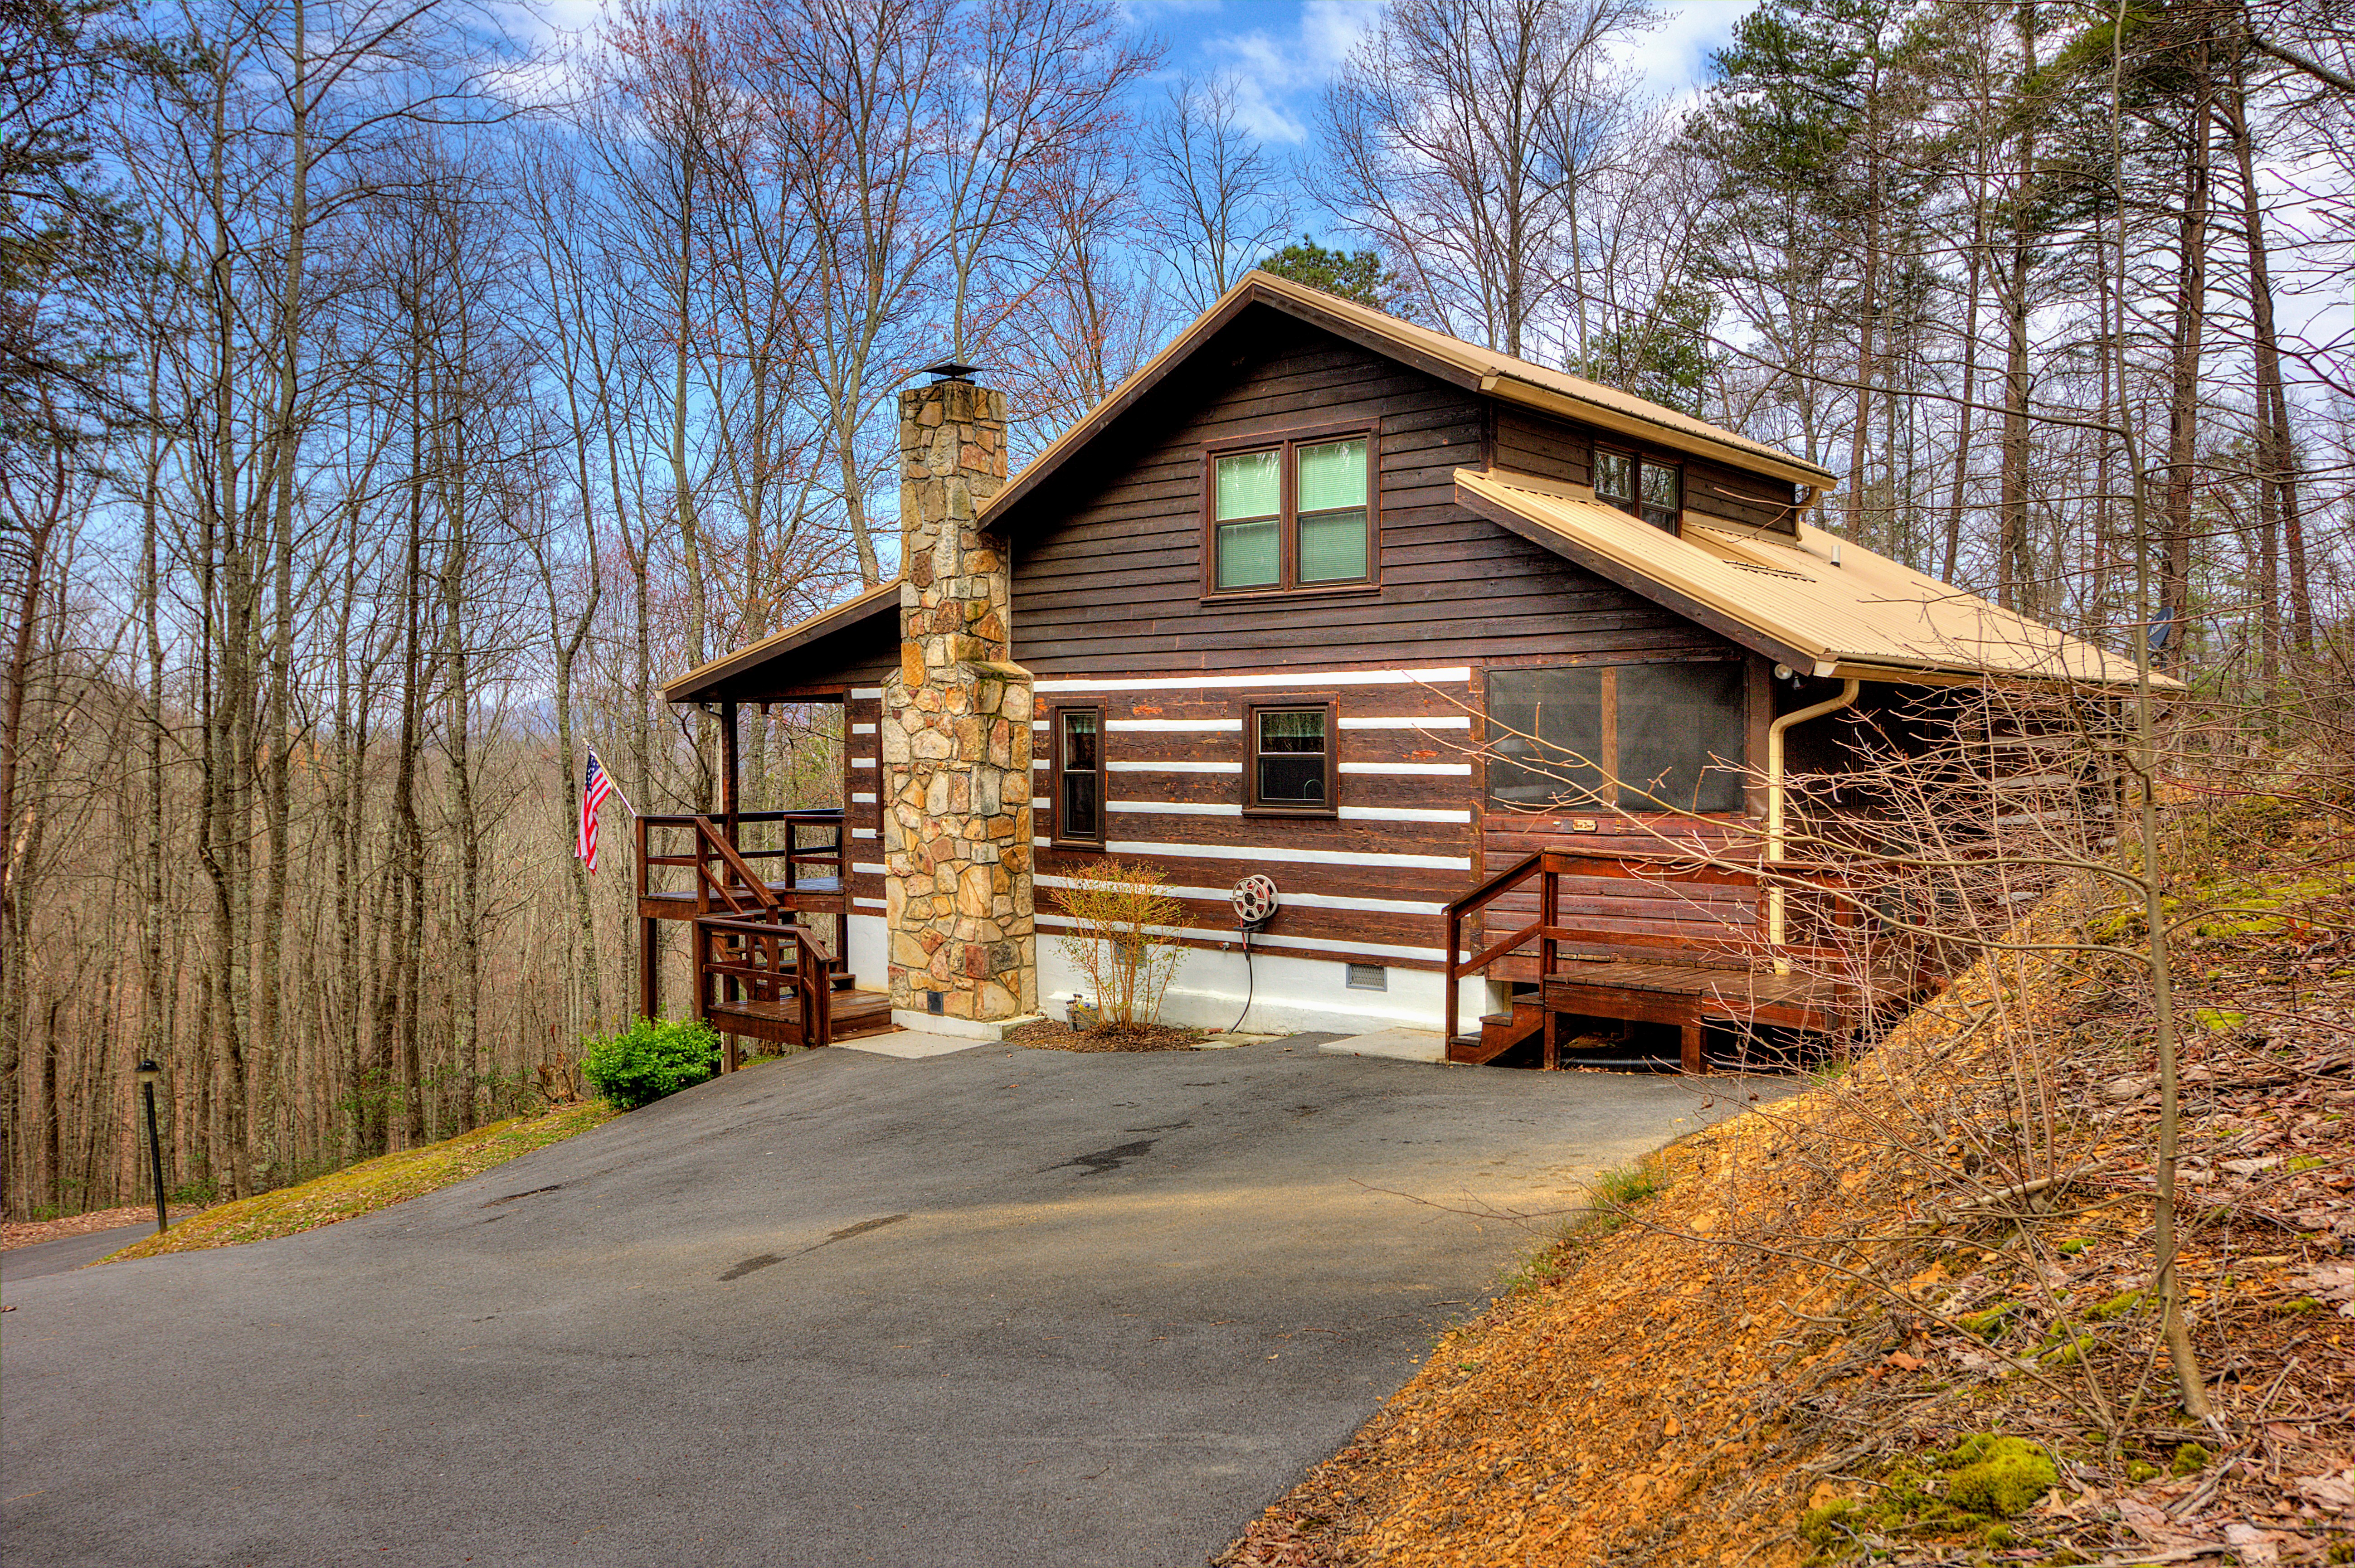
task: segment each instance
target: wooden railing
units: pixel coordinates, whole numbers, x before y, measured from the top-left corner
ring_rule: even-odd
[[[714,1006],[722,1001],[781,1002],[791,999],[798,1001],[800,1044],[813,1048],[831,1044],[834,954],[813,932],[799,924],[709,916],[694,921],[698,1017],[709,1022]],[[735,1047],[730,1034],[728,1065],[733,1067]]]
[[[774,848],[744,848],[740,832],[731,840],[746,861],[783,859],[786,887],[798,887],[812,869],[837,878],[838,886],[847,886],[847,835],[844,811],[839,808],[812,808],[787,810],[739,813],[733,821],[740,826],[773,823],[784,823],[784,843]],[[800,839],[805,831],[813,831],[817,842],[804,844]]]
[[[1458,981],[1535,944],[1540,986],[1561,969],[1565,959],[1629,959],[1698,967],[1746,969],[1762,958],[1800,964],[1868,964],[1877,938],[1869,927],[1866,907],[1846,871],[1834,865],[1791,862],[1750,867],[1668,855],[1543,851],[1528,855],[1445,906],[1446,974],[1445,1039],[1458,1038]],[[1828,934],[1828,941],[1769,944],[1764,938],[1764,914],[1748,925],[1723,920],[1721,938],[1626,929],[1602,923],[1565,924],[1561,883],[1565,876],[1614,879],[1663,885],[1739,889],[1739,902],[1763,901],[1772,885],[1816,905],[1806,924]],[[1465,923],[1498,900],[1528,887],[1533,879],[1538,883],[1536,918],[1465,957]]]
[[[834,876],[837,889],[847,889],[847,836],[840,809],[739,813],[733,832],[728,818],[708,814],[650,814],[635,818],[637,895],[647,897],[655,868],[691,868],[695,874],[696,914],[700,916],[721,912],[736,916],[777,911],[780,903],[752,863],[782,859],[784,863],[783,883],[789,891],[802,885],[815,869]],[[745,848],[738,838],[742,825],[784,823],[785,842],[774,848]],[[691,834],[685,853],[658,853],[655,834]],[[816,829],[819,842],[803,843],[802,833]]]

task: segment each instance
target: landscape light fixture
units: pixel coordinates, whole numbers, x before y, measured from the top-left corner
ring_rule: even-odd
[[[152,1057],[139,1063],[134,1077],[144,1097],[152,1178],[159,1234],[168,1228],[164,1168],[161,1155],[155,1093],[155,1086],[163,1074],[159,1065]]]

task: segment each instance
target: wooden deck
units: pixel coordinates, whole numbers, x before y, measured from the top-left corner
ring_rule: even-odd
[[[1561,1065],[1565,1018],[1670,1025],[1680,1030],[1680,1064],[1686,1072],[1705,1072],[1704,1029],[1777,1027],[1833,1037],[1860,1032],[1925,990],[1927,975],[1894,959],[1837,868],[1784,863],[1753,867],[1671,857],[1542,852],[1529,857],[1449,906],[1448,1058],[1455,1063],[1484,1064],[1541,1036],[1544,1066]],[[1840,939],[1770,946],[1758,939],[1757,922],[1730,918],[1714,942],[1696,942],[1563,913],[1561,885],[1570,879],[1599,876],[1707,889],[1722,902],[1732,890],[1760,899],[1770,884],[1824,900],[1817,928]],[[1458,1033],[1455,1015],[1455,981],[1475,972],[1536,984],[1515,997],[1511,1012],[1483,1017],[1476,1033]],[[1467,922],[1532,880],[1539,883],[1534,920],[1466,956],[1462,938]]]
[[[802,1010],[796,996],[778,1001],[721,1001],[710,1004],[707,1021],[722,1033],[780,1044],[803,1044]],[[895,1031],[889,995],[875,992],[837,991],[831,1000],[831,1036],[835,1041]]]
[[[1859,980],[1804,973],[1774,973],[1770,968],[1745,971],[1661,962],[1573,962],[1540,987],[1547,1007],[1574,1014],[1673,1023],[1710,1021],[1746,1021],[1827,1033],[1848,1025],[1878,997],[1900,999],[1913,994],[1909,978],[1886,968]]]

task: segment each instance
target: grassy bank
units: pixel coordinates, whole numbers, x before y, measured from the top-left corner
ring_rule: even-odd
[[[383,1156],[310,1181],[211,1208],[109,1257],[113,1261],[260,1241],[328,1225],[422,1195],[472,1177],[531,1150],[568,1139],[612,1118],[615,1113],[600,1101],[559,1107],[538,1117],[511,1118],[433,1145]]]

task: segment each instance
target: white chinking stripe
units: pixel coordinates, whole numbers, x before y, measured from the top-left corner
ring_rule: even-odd
[[[1360,717],[1344,716],[1339,719],[1339,727],[1344,730],[1468,730],[1471,722],[1467,715],[1443,715],[1429,717],[1365,716]]]
[[[883,689],[879,686],[871,688],[851,688],[849,694],[853,700],[862,699],[879,700],[883,694]]]
[[[851,796],[853,803],[870,804],[876,803],[877,798],[876,794],[854,792]]]
[[[854,839],[868,840],[874,840],[877,836],[876,830],[860,828],[853,828],[850,834]]]
[[[1061,693],[1191,689],[1239,690],[1258,688],[1428,684],[1469,684],[1470,667],[1331,671],[1293,670],[1272,673],[1230,675],[1174,674],[1138,678],[1103,679],[1071,679],[1037,682],[1033,689],[1039,693]]]
[[[1050,798],[1033,796],[1030,804],[1034,810],[1045,810],[1051,809],[1052,801]]]
[[[877,733],[878,726],[874,724],[862,724],[851,725],[851,734],[856,735],[871,735]]]
[[[1434,903],[1286,892],[1280,896],[1284,906],[1345,911],[1401,914],[1435,916],[1444,913],[1444,906]],[[1156,890],[1177,898],[1224,902],[1230,897],[1230,889],[1165,885]],[[1033,878],[1039,886],[1069,887],[1075,885],[1072,878],[1041,874]]]
[[[873,768],[878,765],[873,758],[852,758],[851,766],[856,768]]]
[[[1445,956],[1443,949],[1358,942],[1275,936],[1263,933],[1252,938],[1254,948],[1283,948],[1310,952],[1438,961]],[[1172,940],[1191,940],[1231,944],[1235,939],[1233,932],[1181,927],[1147,927],[1150,934]],[[1070,917],[1041,913],[1034,917],[1039,926],[1067,928],[1076,925]]]
[[[1403,764],[1349,762],[1338,763],[1338,771],[1345,775],[1470,777],[1470,763],[1407,763]]]
[[[1105,762],[1107,771],[1121,772],[1152,772],[1239,775],[1242,768],[1240,762],[1201,761],[1114,761]]]
[[[851,869],[856,874],[880,875],[886,874],[886,867],[879,863],[853,863]]]
[[[855,898],[851,901],[855,906],[876,909],[888,909],[888,904],[883,900],[862,898]]]
[[[1463,824],[1470,822],[1469,810],[1352,807],[1339,808],[1339,820],[1397,822],[1441,822]],[[1244,814],[1241,804],[1107,800],[1103,807],[1109,812],[1212,816],[1239,818]]]
[[[1240,718],[1202,720],[1133,719],[1108,719],[1106,727],[1111,730],[1149,733],[1217,733],[1240,734],[1242,726]]]
[[[1468,857],[1272,848],[1238,845],[1189,844],[1140,841],[1114,841],[1102,845],[1102,852],[1108,854],[1146,855],[1173,859],[1206,859],[1465,871],[1472,869]],[[1032,842],[1039,848],[1054,848],[1050,839],[1037,836]]]

